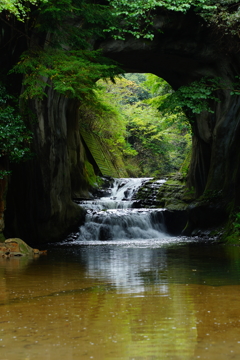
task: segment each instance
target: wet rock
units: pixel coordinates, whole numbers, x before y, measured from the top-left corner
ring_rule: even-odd
[[[151,180],[146,182],[145,182],[141,188],[136,191],[132,198],[134,201],[134,207],[141,208],[154,208],[163,207],[161,202],[158,198],[159,189],[161,188],[164,183],[164,180],[159,181],[159,180],[155,181]]]
[[[95,188],[92,191],[94,198],[96,198],[107,197],[111,195],[112,190],[111,190],[113,186],[114,180],[114,178],[110,177],[101,177],[102,181],[101,187]]]
[[[126,189],[126,191],[124,193],[125,199],[128,199],[130,194],[131,194],[131,189],[130,188]]]
[[[19,256],[28,256],[39,255],[43,253],[46,253],[46,251],[41,251],[37,249],[33,249],[22,240],[18,238],[12,238],[5,240],[5,241],[0,248],[0,254],[2,257]]]
[[[164,224],[166,228],[166,230],[170,235],[177,236],[182,234],[184,229],[187,225],[188,221],[188,215],[186,211],[184,210],[165,210],[163,214],[164,220]]]
[[[188,222],[187,226],[184,230],[184,234],[189,235],[195,235],[199,236],[205,235],[208,231],[212,233],[215,230],[220,229],[226,224],[228,217],[227,208],[219,201],[214,201],[208,200],[196,201],[190,204],[187,209],[188,213]]]
[[[188,203],[184,198],[185,190],[186,189],[184,179],[176,175],[170,176],[168,180],[154,180],[146,182],[138,191],[134,196],[134,208],[161,208],[166,210],[163,212],[156,213],[159,217],[158,221],[164,223],[167,232],[172,235],[180,235],[186,226],[188,221],[188,215],[187,211]]]
[[[111,189],[97,189],[96,191],[95,189],[94,196],[96,198],[107,197],[111,195]]]
[[[6,257],[7,254],[9,250],[8,249],[6,246],[0,246],[0,254],[2,257]]]
[[[104,225],[103,224],[100,228],[99,233],[99,240],[103,240],[102,241],[111,239],[111,235],[110,228],[108,226]]]

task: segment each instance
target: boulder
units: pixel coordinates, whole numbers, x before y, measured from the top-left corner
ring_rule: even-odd
[[[40,251],[37,249],[33,249],[22,240],[18,238],[12,238],[5,240],[5,241],[0,248],[0,256],[4,257],[17,256],[31,256],[38,255],[44,253],[45,255],[46,251]]]

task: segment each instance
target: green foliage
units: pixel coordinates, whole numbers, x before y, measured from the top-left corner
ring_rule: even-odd
[[[146,74],[146,79],[144,83],[143,84],[148,90],[152,95],[154,98],[160,95],[164,95],[173,93],[173,91],[170,85],[163,79],[153,74]]]
[[[181,86],[178,90],[174,91],[166,81],[157,77],[157,76],[151,74],[147,74],[147,79],[143,84],[151,91],[153,98],[146,102],[158,108],[159,111],[165,115],[178,114],[179,125],[185,126],[188,121],[184,113],[186,112],[190,121],[192,120],[192,114],[199,114],[204,111],[212,113],[214,112],[212,104],[220,101],[218,92],[227,90],[232,95],[240,95],[240,77],[236,76],[235,82],[229,83],[218,77],[213,78],[205,77],[191,83],[187,86]]]
[[[103,36],[103,28],[107,26],[111,21],[112,16],[108,7],[93,3],[86,0],[49,0],[46,2],[40,2],[37,8],[32,9],[30,26],[26,21],[27,32],[32,30],[32,23],[34,20],[34,32],[40,36],[48,34],[48,37],[43,49],[40,45],[30,46],[29,50],[25,52],[21,55],[20,59],[10,73],[16,72],[25,75],[23,80],[24,90],[21,96],[26,99],[37,98],[43,99],[47,87],[52,85],[56,91],[68,97],[82,99],[86,94],[90,94],[95,86],[95,83],[99,78],[112,77],[121,72],[118,66],[112,61],[103,57],[100,51],[93,51],[90,47],[89,39]]]
[[[100,38],[104,36],[103,30],[111,24],[113,20],[111,9],[107,6],[99,4],[94,1],[82,0],[49,0],[46,4],[42,3],[38,10],[37,15],[35,30],[39,32],[46,32],[51,35],[49,43],[51,47],[60,47],[64,44],[67,44],[67,49],[71,48],[72,50],[87,49],[90,47],[89,40],[95,38],[95,37]]]
[[[6,157],[12,162],[18,162],[27,159],[31,155],[29,147],[30,142],[31,144],[32,136],[31,132],[27,129],[21,116],[17,111],[14,106],[9,104],[11,101],[14,105],[14,98],[8,94],[5,87],[0,83],[0,157]],[[0,171],[0,179],[4,176],[9,174],[8,169]]]
[[[151,87],[148,83],[148,89],[145,83],[150,75],[145,75],[141,82],[137,74],[132,75],[128,74],[116,79],[115,83],[109,82],[104,86],[103,82],[99,83],[103,86],[102,93],[103,98],[108,101],[111,106],[115,105],[115,110],[121,117],[124,122],[125,129],[122,134],[125,140],[125,150],[122,152],[125,158],[125,164],[131,176],[147,176],[162,175],[178,169],[184,159],[186,152],[190,147],[191,140],[189,132],[189,125],[184,117],[185,122],[179,122],[179,117],[183,118],[183,114],[164,116],[158,111],[150,92]],[[171,91],[167,83],[161,80],[162,88]],[[127,79],[137,79],[138,84],[134,81]],[[106,120],[104,116],[104,124],[107,125]],[[155,75],[157,82],[159,80]],[[128,147],[130,152],[126,151]]]
[[[214,113],[213,104],[220,101],[218,94],[219,91],[230,91],[230,95],[235,95],[239,96],[240,92],[240,77],[236,76],[236,81],[232,83],[229,83],[218,77],[214,78],[204,77],[197,81],[192,82],[187,86],[181,86],[178,90],[165,92],[165,96],[156,96],[151,102],[157,105],[159,110],[165,114],[178,114],[183,111],[187,113],[191,121],[191,114],[199,114],[204,111]]]
[[[88,132],[93,134],[99,138],[104,147],[108,150],[109,156],[113,164],[117,169],[121,170],[120,168],[124,167],[122,160],[123,156],[129,155],[133,156],[135,152],[126,141],[126,125],[124,117],[121,115],[115,102],[115,96],[106,91],[106,83],[102,80],[98,82],[97,87],[94,91],[95,96],[88,100],[86,98],[80,107],[80,126],[84,128]],[[126,173],[123,168],[122,173]]]
[[[47,0],[30,0],[26,1],[12,0],[1,0],[0,3],[0,13],[3,11],[7,11],[15,16],[18,20],[23,21],[27,18],[28,14],[29,14],[31,5],[35,5],[36,6],[40,4],[41,3],[46,3],[49,1]]]
[[[188,147],[185,152],[185,158],[182,163],[179,171],[186,180],[186,178],[187,176],[189,171],[191,158],[191,141],[189,136],[189,140]]]
[[[161,123],[158,112],[150,107],[142,107],[139,103],[125,110],[128,117],[128,140],[138,153],[136,160],[138,163],[142,176],[147,176],[157,175],[157,172],[163,174],[168,172],[169,158],[169,145],[162,130]]]
[[[4,170],[0,170],[0,179],[2,179],[7,176],[11,174],[11,171]]]
[[[182,130],[179,126],[179,120],[177,115],[167,116],[163,116],[157,109],[152,106],[141,106],[141,104],[137,104],[126,110],[125,110],[129,120],[128,125],[128,140],[138,152],[137,160],[141,169],[141,175],[149,175],[154,176],[167,174],[169,172],[178,170],[185,157],[185,153],[190,146],[191,141],[189,133]]]
[[[25,75],[23,80],[24,90],[21,96],[26,99],[30,99],[36,97],[41,99],[46,95],[45,90],[52,83],[55,90],[59,93],[71,98],[77,98],[82,99],[84,95],[91,93],[94,87],[97,79],[106,77],[113,76],[118,72],[116,66],[110,63],[107,59],[103,59],[99,51],[89,51],[85,50],[73,51],[65,51],[62,49],[55,49],[49,48],[44,51],[36,49],[32,49],[22,55],[20,60],[14,68],[12,72],[21,73]]]
[[[138,73],[126,73],[122,76],[128,80],[129,80],[136,83],[138,85],[142,85],[142,83],[146,81],[146,74]]]
[[[176,91],[169,95],[162,98],[159,104],[159,110],[165,113],[179,113],[182,109],[186,109],[191,111],[191,113],[199,114],[203,111],[213,112],[210,106],[209,100],[220,101],[214,93],[221,88],[219,77],[214,79],[205,77],[197,81],[193,81],[190,85],[181,87]]]
[[[114,38],[124,40],[126,34],[130,34],[138,38],[142,37],[142,38],[151,40],[155,37],[151,28],[153,21],[154,13],[157,8],[161,8],[166,10],[185,13],[192,8],[197,12],[208,14],[212,14],[217,8],[217,2],[209,0],[174,0],[176,1],[168,0],[161,0],[163,1],[155,0],[108,0],[112,10],[113,14],[117,20],[115,25],[110,26],[107,30],[113,34]]]
[[[30,142],[31,136],[23,122],[21,116],[16,114],[15,110],[12,107],[8,106],[4,109],[1,109],[0,116],[0,141],[1,145],[0,150],[0,156],[8,155],[12,161],[19,161],[23,159],[26,155],[26,153],[29,153],[29,149],[25,146]]]
[[[139,84],[139,78],[135,73],[133,77],[131,77],[131,74],[125,74],[124,76],[120,76],[114,79],[114,82],[107,81],[106,91],[112,95],[114,102],[120,106],[126,104],[134,104],[138,101],[148,99],[150,96],[149,92],[144,87]],[[141,75],[143,74],[138,74]],[[144,79],[145,81],[145,76]]]
[[[239,1],[233,0],[161,0],[162,1],[156,0],[108,0],[116,20],[115,24],[111,25],[106,31],[111,32],[116,39],[125,39],[126,34],[131,34],[138,38],[150,39],[151,41],[154,37],[154,32],[151,27],[152,27],[154,15],[157,9],[185,13],[192,10],[199,15],[210,24],[227,34],[240,36],[239,25],[240,18],[239,7]]]
[[[240,212],[236,212],[235,215],[235,217],[233,223],[233,227],[235,231],[237,230],[240,234]]]
[[[97,180],[97,176],[95,174],[94,169],[91,163],[90,164],[87,160],[84,162],[84,166],[85,176],[88,182],[92,187],[96,187],[98,182]]]
[[[216,8],[212,12],[204,14],[204,12],[202,15],[206,21],[208,21],[214,27],[228,35],[234,35],[240,36],[239,27],[240,16],[239,7],[239,1],[233,0],[219,0],[216,5]]]
[[[225,228],[225,232],[222,240],[225,242],[236,244],[238,244],[240,239],[240,215],[239,208],[236,209],[230,213],[229,220]]]

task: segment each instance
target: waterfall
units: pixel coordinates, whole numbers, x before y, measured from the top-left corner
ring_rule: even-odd
[[[86,209],[100,211],[100,210],[117,209],[124,209],[131,208],[133,203],[132,198],[135,193],[143,184],[152,179],[153,178],[115,178],[112,187],[109,192],[109,196],[102,197],[99,199],[81,201],[79,204]]]
[[[87,209],[87,213],[84,225],[80,227],[78,241],[106,241],[125,240],[158,239],[166,236],[163,215],[164,209],[136,209],[133,207],[134,203],[133,198],[139,188],[145,183],[151,181],[151,178],[124,178],[120,179],[114,179],[113,185],[109,192],[109,196],[102,197],[98,199],[81,201],[80,205]],[[158,182],[160,187],[164,181]]]

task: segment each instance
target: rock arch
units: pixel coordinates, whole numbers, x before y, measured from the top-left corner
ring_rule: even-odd
[[[205,76],[221,78],[223,82],[230,84],[234,83],[240,70],[240,60],[237,42],[224,35],[217,30],[205,24],[195,13],[186,14],[163,12],[156,15],[154,22],[155,37],[153,42],[135,39],[130,37],[124,41],[116,40],[108,40],[99,45],[103,50],[104,54],[117,61],[123,66],[124,70],[134,72],[150,72],[163,78],[175,89],[181,86],[186,85]],[[204,112],[194,116],[193,127],[193,152],[188,182],[188,186],[194,188],[196,197],[212,192],[219,195],[218,204],[224,208],[229,205],[229,209],[239,204],[240,198],[239,176],[240,172],[239,152],[238,147],[240,127],[240,97],[230,95],[230,89],[218,89],[216,95],[220,101],[212,104],[213,113]]]

